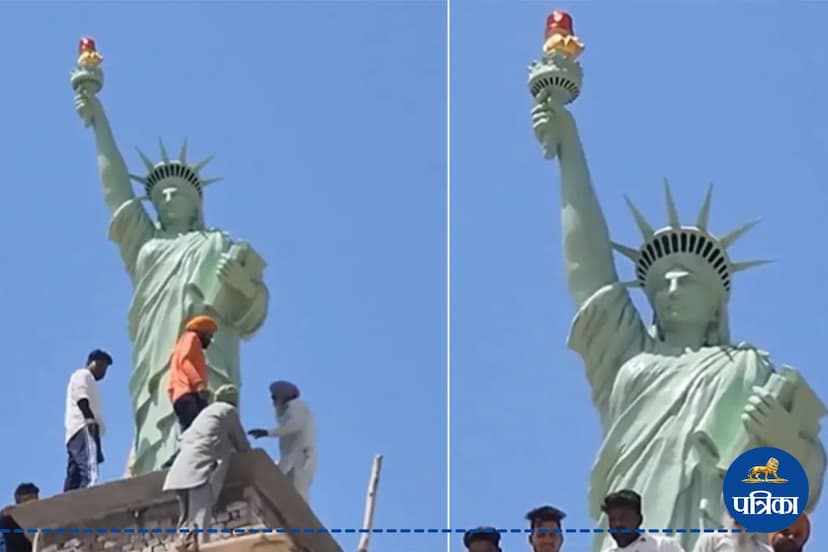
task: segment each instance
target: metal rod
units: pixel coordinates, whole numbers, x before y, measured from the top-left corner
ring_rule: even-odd
[[[380,453],[374,457],[368,488],[365,506],[362,528],[364,532],[361,536],[358,547],[357,552],[367,552],[373,524],[376,500],[383,457]]]

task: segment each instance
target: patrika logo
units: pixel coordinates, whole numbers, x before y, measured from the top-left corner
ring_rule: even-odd
[[[778,531],[792,525],[806,508],[809,496],[809,488],[806,474],[800,463],[791,455],[783,450],[770,447],[762,447],[749,450],[741,455],[731,464],[724,478],[723,493],[726,507],[735,521],[749,531],[767,533]]]

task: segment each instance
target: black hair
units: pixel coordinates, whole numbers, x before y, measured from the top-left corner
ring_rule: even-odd
[[[608,513],[610,508],[624,508],[634,510],[641,518],[641,496],[633,490],[625,489],[610,494],[606,496],[601,507],[602,513]]]
[[[87,365],[95,361],[103,361],[105,364],[110,365],[113,363],[113,359],[108,353],[100,349],[96,349],[88,354]]]
[[[28,482],[24,482],[17,486],[14,493],[15,497],[26,495],[39,494],[39,489],[34,483]]]
[[[525,517],[530,523],[530,529],[532,529],[544,522],[557,522],[558,528],[562,528],[561,523],[566,516],[565,512],[552,506],[546,505],[535,508],[528,512]]]
[[[468,549],[473,542],[488,542],[499,548],[500,541],[501,537],[499,532],[493,527],[477,527],[479,528],[472,529],[466,532],[463,539],[464,546]]]

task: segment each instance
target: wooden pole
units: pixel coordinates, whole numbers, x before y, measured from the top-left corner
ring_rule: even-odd
[[[375,507],[383,456],[379,454],[374,457],[368,488],[362,528],[364,531],[361,536],[358,546],[357,552],[368,552],[368,547],[373,525]]]

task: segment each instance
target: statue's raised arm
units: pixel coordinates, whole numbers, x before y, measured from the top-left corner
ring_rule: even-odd
[[[80,39],[78,65],[72,73],[71,82],[75,95],[75,109],[87,126],[92,128],[95,136],[99,175],[105,201],[111,217],[110,239],[118,244],[123,261],[131,278],[135,278],[138,255],[143,245],[155,235],[155,226],[139,199],[135,197],[126,165],[117,144],[102,105],[97,96],[103,86],[104,75],[101,66],[103,58],[97,50],[94,39],[87,37]]]
[[[567,12],[553,11],[547,19],[542,59],[529,65],[529,89],[536,103],[532,113],[532,125],[536,137],[543,147],[546,159],[559,159],[561,179],[561,215],[564,261],[569,289],[577,308],[567,344],[583,358],[587,378],[592,388],[593,400],[605,426],[610,418],[610,394],[621,366],[644,348],[648,337],[646,329],[625,285],[619,282],[612,253],[613,246],[605,218],[593,188],[585,155],[574,119],[565,106],[580,95],[582,71],[578,58],[585,45],[574,34],[572,17]]]
[[[97,162],[100,180],[105,201],[111,216],[126,202],[135,198],[126,164],[117,145],[107,117],[100,101],[96,96],[80,89],[76,94],[75,103],[76,110],[83,119],[89,122],[94,133],[97,152]]]
[[[104,75],[102,68],[103,56],[98,52],[94,38],[84,37],[79,40],[77,66],[71,73],[71,84],[75,94],[75,107],[78,114],[84,121],[87,127],[92,127],[95,133],[99,171],[105,199],[112,216],[125,202],[135,199],[126,165],[116,144],[108,121],[97,95],[103,89]]]
[[[612,247],[606,221],[592,185],[589,169],[574,119],[568,110],[554,99],[541,97],[532,112],[533,129],[538,140],[546,147],[556,148],[554,152],[547,152],[547,157],[555,156],[559,159],[561,180],[561,220],[563,236],[563,249],[569,289],[578,308],[597,291],[607,285],[617,282],[618,278],[612,255]],[[557,143],[548,144],[548,135],[555,135]]]
[[[561,178],[561,217],[564,259],[569,289],[577,308],[568,339],[568,346],[583,358],[587,378],[592,389],[593,401],[605,425],[610,417],[610,394],[620,367],[629,359],[644,349],[648,335],[639,313],[632,302],[627,288],[619,282],[612,254],[612,246],[606,221],[593,188],[585,155],[573,117],[556,99],[540,96],[532,112],[533,128],[536,136],[546,150],[546,157],[559,159]]]

